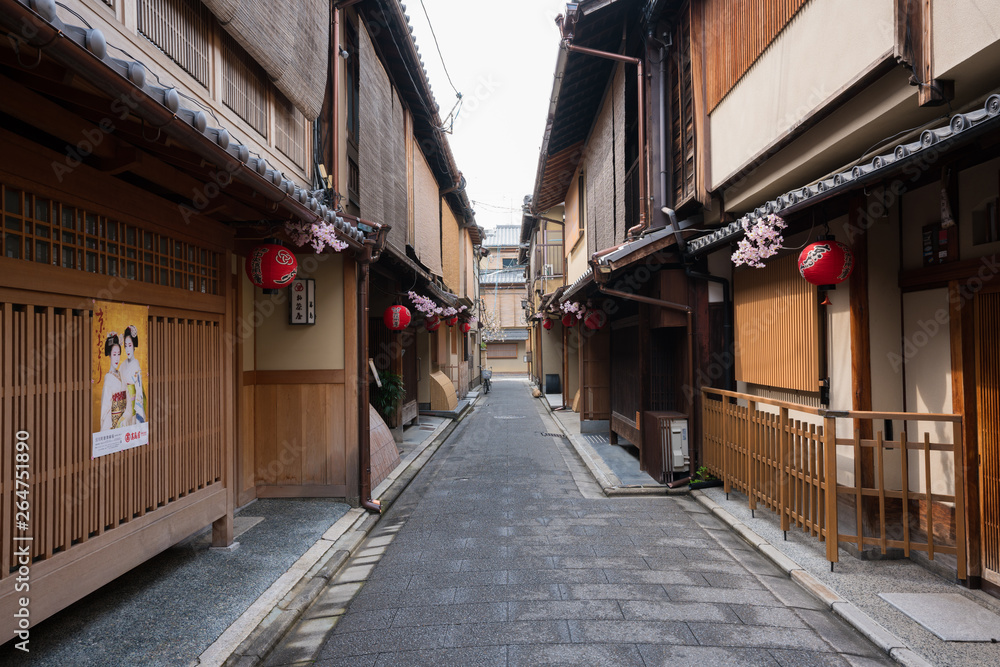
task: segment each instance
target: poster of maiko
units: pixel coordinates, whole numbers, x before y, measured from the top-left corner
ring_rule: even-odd
[[[148,307],[133,305],[95,301],[93,307],[92,365],[93,413],[92,457],[94,458],[148,444],[149,412],[149,388]]]

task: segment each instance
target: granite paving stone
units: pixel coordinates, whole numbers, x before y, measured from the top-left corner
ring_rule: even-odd
[[[817,610],[775,566],[755,552],[741,548],[722,521],[688,497],[656,496],[607,498],[564,439],[540,435],[558,430],[551,417],[520,382],[504,382],[480,400],[380,519],[392,530],[375,531],[378,540],[362,546],[367,569],[351,561],[344,572],[364,572],[360,590],[339,621],[315,650],[316,666],[344,659],[379,665],[623,665],[634,666],[696,664],[746,665],[813,664],[850,664],[846,657],[889,664],[866,640],[829,612]],[[516,420],[494,419],[514,415]]]

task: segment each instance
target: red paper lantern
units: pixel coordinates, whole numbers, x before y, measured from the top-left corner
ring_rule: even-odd
[[[441,320],[435,317],[433,320],[429,319],[425,320],[425,326],[428,332],[432,332],[437,331],[441,324]]]
[[[547,318],[543,320],[542,324],[543,328],[547,330],[551,330],[553,326],[553,320]]]
[[[386,309],[383,316],[383,319],[386,325],[390,330],[397,331],[404,329],[408,326],[411,320],[411,316],[410,312],[406,307],[399,305],[393,305]]]
[[[246,273],[251,282],[256,286],[265,289],[278,289],[289,285],[296,275],[297,271],[297,261],[293,253],[283,246],[275,244],[263,244],[252,249],[247,259],[246,266]]]
[[[462,333],[467,334],[471,329],[472,328],[470,323],[468,322],[463,322],[461,326],[461,329]]]
[[[456,325],[458,321],[458,317],[457,316],[453,316],[445,320],[445,323],[450,327],[452,327]]]
[[[576,325],[577,319],[575,315],[571,313],[568,313],[563,316],[562,321],[562,325],[565,327],[572,327]]]
[[[601,329],[607,322],[607,316],[602,310],[593,310],[588,313],[584,319],[584,324],[588,329],[595,330]]]
[[[812,284],[822,286],[831,286],[841,283],[849,277],[853,269],[854,262],[853,255],[848,247],[843,243],[832,240],[824,240],[809,245],[801,252],[798,263],[800,273],[805,280]]]

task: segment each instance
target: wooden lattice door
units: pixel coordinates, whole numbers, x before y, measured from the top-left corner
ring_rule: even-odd
[[[1000,291],[978,295],[976,302],[976,344],[977,388],[979,435],[978,439],[980,470],[980,484],[984,578],[994,584],[1000,586]]]

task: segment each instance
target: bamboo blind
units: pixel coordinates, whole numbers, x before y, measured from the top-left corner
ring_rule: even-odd
[[[805,5],[807,0],[705,0],[705,24],[707,52],[707,105],[710,113],[764,52],[800,9]]]
[[[818,392],[819,368],[819,327],[816,288],[802,279],[797,267],[796,255],[788,255],[771,261],[762,269],[747,269],[736,272],[734,277],[736,349],[736,379],[749,383],[809,392]]]
[[[267,74],[241,46],[227,33],[221,33],[223,68],[223,82],[222,97],[223,103],[264,137],[268,136]]]
[[[988,293],[977,296],[977,330],[978,404],[980,463],[983,533],[984,567],[995,575],[1000,575],[1000,332],[1000,293]]]
[[[678,22],[673,38],[676,48],[673,52],[672,66],[670,70],[670,105],[671,115],[670,138],[672,145],[671,152],[675,209],[695,194],[695,169],[696,151],[691,57],[690,23],[682,20]],[[687,15],[686,9],[681,15]]]
[[[199,82],[203,86],[208,88],[210,79],[210,38],[213,21],[206,7],[198,0],[137,0],[138,31]]]
[[[221,323],[216,319],[194,319],[158,316],[152,308],[149,323],[148,355],[150,380],[148,413],[150,417],[149,444],[129,450],[91,459],[92,393],[90,360],[91,318],[90,312],[46,305],[38,302],[0,303],[0,335],[4,348],[0,360],[0,431],[11,434],[23,429],[30,434],[30,526],[32,557],[35,561],[50,558],[205,487],[220,483],[223,469],[223,407]],[[2,536],[0,579],[11,575],[13,542],[12,533],[14,477],[13,456],[6,456],[0,466],[0,492]]]
[[[0,254],[8,258],[29,260],[44,264],[215,295],[220,294],[219,273],[222,256],[218,253],[88,211],[0,184],[3,206],[3,228],[0,237]]]

